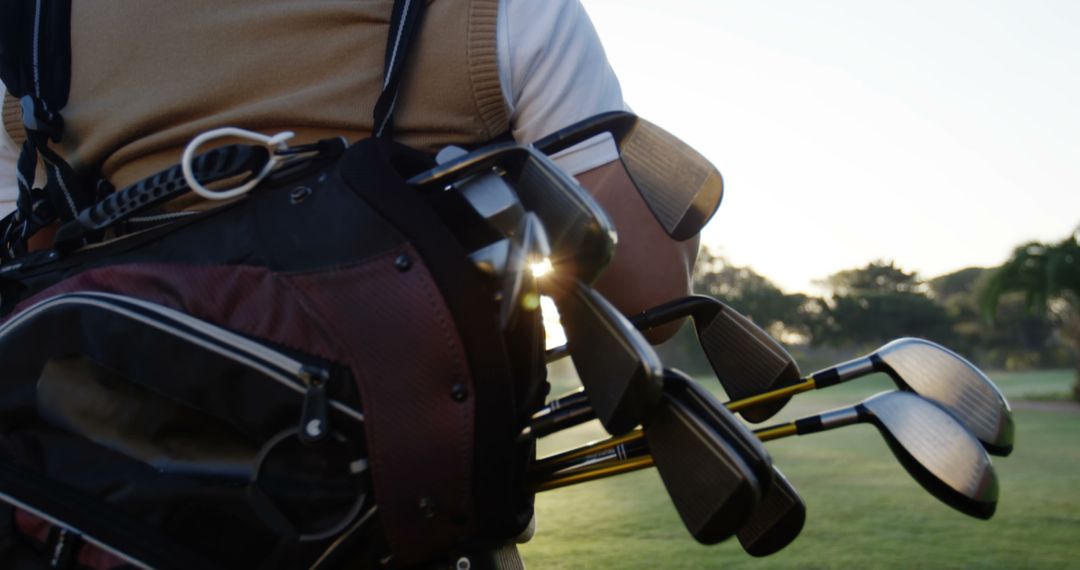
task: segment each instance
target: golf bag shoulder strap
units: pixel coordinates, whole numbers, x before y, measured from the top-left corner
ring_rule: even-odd
[[[384,60],[384,78],[383,89],[374,108],[374,131],[373,136],[381,138],[393,138],[393,115],[406,65],[407,55],[414,44],[418,34],[426,1],[422,0],[395,0],[391,18]]]
[[[70,25],[71,0],[37,0],[33,1],[3,0],[4,22],[0,26],[0,76],[9,92],[19,99],[26,139],[23,143],[18,163],[18,198],[16,211],[3,220],[1,257],[10,259],[24,253],[26,240],[39,229],[57,219],[71,220],[80,209],[90,204],[96,196],[91,192],[87,192],[72,168],[49,146],[49,141],[58,142],[63,135],[64,123],[60,110],[67,104],[71,74]],[[47,178],[44,189],[34,188],[34,179],[39,159],[44,162]]]

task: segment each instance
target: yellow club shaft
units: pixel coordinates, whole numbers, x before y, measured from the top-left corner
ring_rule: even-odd
[[[574,472],[554,478],[535,483],[532,487],[532,492],[541,492],[579,483],[585,482],[643,469],[653,466],[654,462],[651,456],[647,455],[616,462],[597,468],[592,468],[578,472]]]

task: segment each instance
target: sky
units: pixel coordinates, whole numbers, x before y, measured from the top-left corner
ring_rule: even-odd
[[[703,234],[703,241],[738,265],[750,265],[786,291],[820,293],[813,282],[839,270],[862,266],[874,259],[890,260],[927,278],[966,267],[999,265],[1023,241],[1063,239],[1080,223],[1080,2],[963,0],[887,2],[853,1],[581,0],[601,37],[630,107],[641,116],[669,130],[699,150],[717,166],[725,178],[724,203]]]

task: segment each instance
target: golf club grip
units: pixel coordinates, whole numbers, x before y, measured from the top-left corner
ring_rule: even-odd
[[[597,418],[591,406],[586,401],[580,404],[554,410],[530,423],[529,430],[533,437],[543,437],[552,433],[573,427]]]
[[[578,415],[584,413],[581,408],[591,410],[591,406],[583,392],[575,392],[571,394],[552,401],[548,405],[535,415],[533,421],[530,425],[529,432],[533,437],[542,437],[558,431],[572,427],[594,418],[595,414],[591,413],[588,417]],[[763,394],[725,403],[725,407],[734,412],[774,399],[786,397],[820,387],[815,378],[809,378],[800,383]],[[573,414],[569,410],[576,410]]]

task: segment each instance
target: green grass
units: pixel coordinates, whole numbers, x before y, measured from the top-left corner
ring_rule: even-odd
[[[537,501],[537,536],[521,550],[530,568],[859,568],[1080,568],[1080,412],[1038,411],[1019,406],[1016,410],[1017,448],[1010,457],[993,459],[1002,486],[997,515],[990,522],[971,519],[935,500],[906,474],[873,427],[863,426],[768,443],[773,458],[805,499],[808,509],[807,523],[800,537],[790,547],[768,558],[756,559],[744,554],[735,538],[711,548],[698,545],[683,527],[654,469],[539,494]],[[778,418],[791,418],[858,401],[894,385],[881,375],[797,397]],[[1067,393],[1073,377],[1070,371],[992,374],[1010,401]],[[541,455],[606,436],[595,422],[542,440]],[[573,382],[561,377],[555,394]]]

